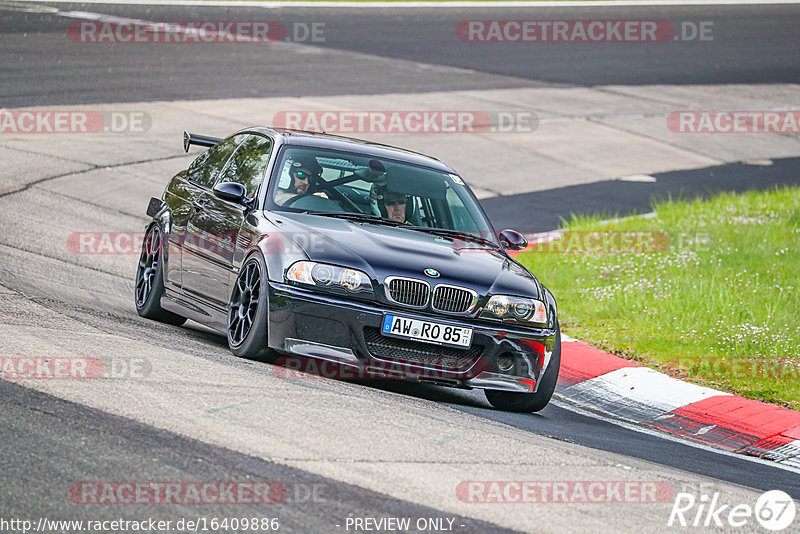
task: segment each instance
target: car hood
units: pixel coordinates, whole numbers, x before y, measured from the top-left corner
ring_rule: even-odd
[[[291,239],[297,247],[301,248],[310,260],[358,268],[382,285],[386,276],[403,276],[426,280],[433,285],[443,283],[469,287],[482,296],[490,294],[506,294],[541,298],[542,287],[529,271],[500,251],[464,240],[438,236],[401,227],[392,227],[302,213],[283,213],[274,218],[285,240]],[[433,278],[425,274],[425,269],[435,269],[441,276]]]

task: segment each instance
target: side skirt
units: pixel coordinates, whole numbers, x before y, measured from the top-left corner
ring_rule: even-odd
[[[161,308],[180,315],[209,327],[224,335],[227,327],[227,318],[226,311],[210,304],[198,298],[194,297],[166,288],[165,293],[161,299]]]

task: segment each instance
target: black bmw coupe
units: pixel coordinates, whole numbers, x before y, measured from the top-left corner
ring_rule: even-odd
[[[160,199],[152,198],[146,212],[150,218],[136,275],[135,304],[140,316],[179,325],[189,318],[224,333],[234,354],[247,358],[274,359],[279,356],[330,362],[354,371],[353,376],[408,379],[455,387],[483,389],[493,407],[516,411],[539,411],[549,403],[559,374],[561,341],[555,299],[536,277],[507,253],[527,246],[525,238],[514,230],[495,232],[472,191],[452,168],[437,159],[388,146],[331,135],[267,128],[248,128],[223,139],[184,134],[184,147],[208,147],[189,166],[171,179]]]

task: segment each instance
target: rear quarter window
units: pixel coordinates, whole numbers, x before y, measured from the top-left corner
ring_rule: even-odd
[[[214,184],[219,173],[234,151],[239,144],[248,135],[244,134],[239,134],[225,139],[216,145],[210,148],[195,159],[190,166],[187,173],[187,178],[191,181],[203,187],[210,188]]]

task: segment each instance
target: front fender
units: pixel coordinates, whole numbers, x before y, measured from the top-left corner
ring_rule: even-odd
[[[263,255],[267,269],[267,273],[269,281],[284,283],[284,273],[289,266],[297,261],[310,259],[305,250],[288,234],[278,231],[274,231],[260,237],[256,245],[256,249]]]

